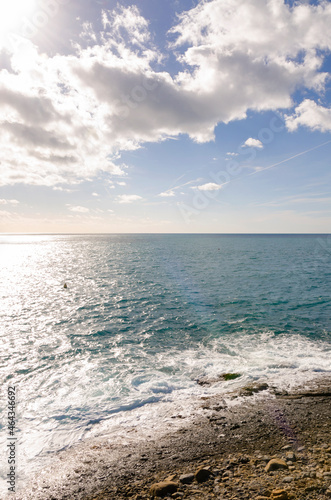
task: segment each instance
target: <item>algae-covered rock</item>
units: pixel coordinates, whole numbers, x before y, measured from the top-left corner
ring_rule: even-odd
[[[221,375],[221,378],[226,381],[233,380],[240,377],[242,375],[238,373],[225,373]]]
[[[226,373],[219,375],[216,377],[211,378],[205,377],[203,377],[197,380],[198,385],[209,385],[222,381],[228,381],[233,380],[241,376],[241,374],[237,373]]]

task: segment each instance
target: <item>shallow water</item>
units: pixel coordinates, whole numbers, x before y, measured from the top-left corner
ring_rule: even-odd
[[[189,407],[192,398],[215,390],[224,393],[252,380],[270,380],[282,387],[294,385],[324,373],[330,373],[331,306],[330,289],[331,265],[331,236],[131,235],[94,235],[4,236],[0,238],[2,277],[0,285],[1,333],[0,377],[2,387],[0,429],[1,462],[6,464],[6,395],[8,386],[15,384],[18,394],[17,430],[19,457],[20,483],[55,451],[76,443],[84,437],[112,431],[112,425],[125,429],[128,421],[160,418],[167,402]],[[241,378],[211,387],[200,386],[195,382],[202,376],[212,377],[225,372],[241,373]],[[4,480],[7,472],[5,467],[0,469]]]

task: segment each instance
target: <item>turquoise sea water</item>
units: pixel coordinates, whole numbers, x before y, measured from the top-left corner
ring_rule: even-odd
[[[37,467],[55,451],[76,443],[85,437],[110,430],[115,417],[117,425],[142,412],[150,419],[159,417],[158,409],[164,401],[189,405],[190,398],[212,391],[226,392],[253,380],[266,380],[282,387],[293,385],[331,371],[330,352],[331,328],[331,236],[173,235],[96,235],[4,236],[0,237],[1,274],[0,291],[1,326],[0,377],[2,389],[0,423],[0,459],[5,464],[6,416],[6,388],[14,383],[18,390],[18,409],[17,418],[21,472],[22,476]],[[225,372],[239,372],[241,378],[211,387],[200,387],[196,381],[203,376],[212,377]],[[8,473],[1,468],[2,479]]]

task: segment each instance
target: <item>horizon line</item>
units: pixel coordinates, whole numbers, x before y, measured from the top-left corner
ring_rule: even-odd
[[[15,236],[19,235],[34,236],[42,235],[46,236],[67,235],[88,235],[92,236],[105,235],[221,235],[233,236],[248,235],[253,235],[272,236],[276,235],[281,236],[327,236],[331,235],[331,233],[308,233],[297,232],[299,233],[287,232],[282,233],[274,232],[265,233],[263,232],[233,232],[228,233],[224,232],[149,232],[80,232],[53,232],[55,233],[47,232],[0,232],[0,236]]]

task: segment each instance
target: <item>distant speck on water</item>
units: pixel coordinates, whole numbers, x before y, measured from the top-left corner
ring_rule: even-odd
[[[65,282],[64,284],[64,288],[66,289],[67,288],[67,284]]]

